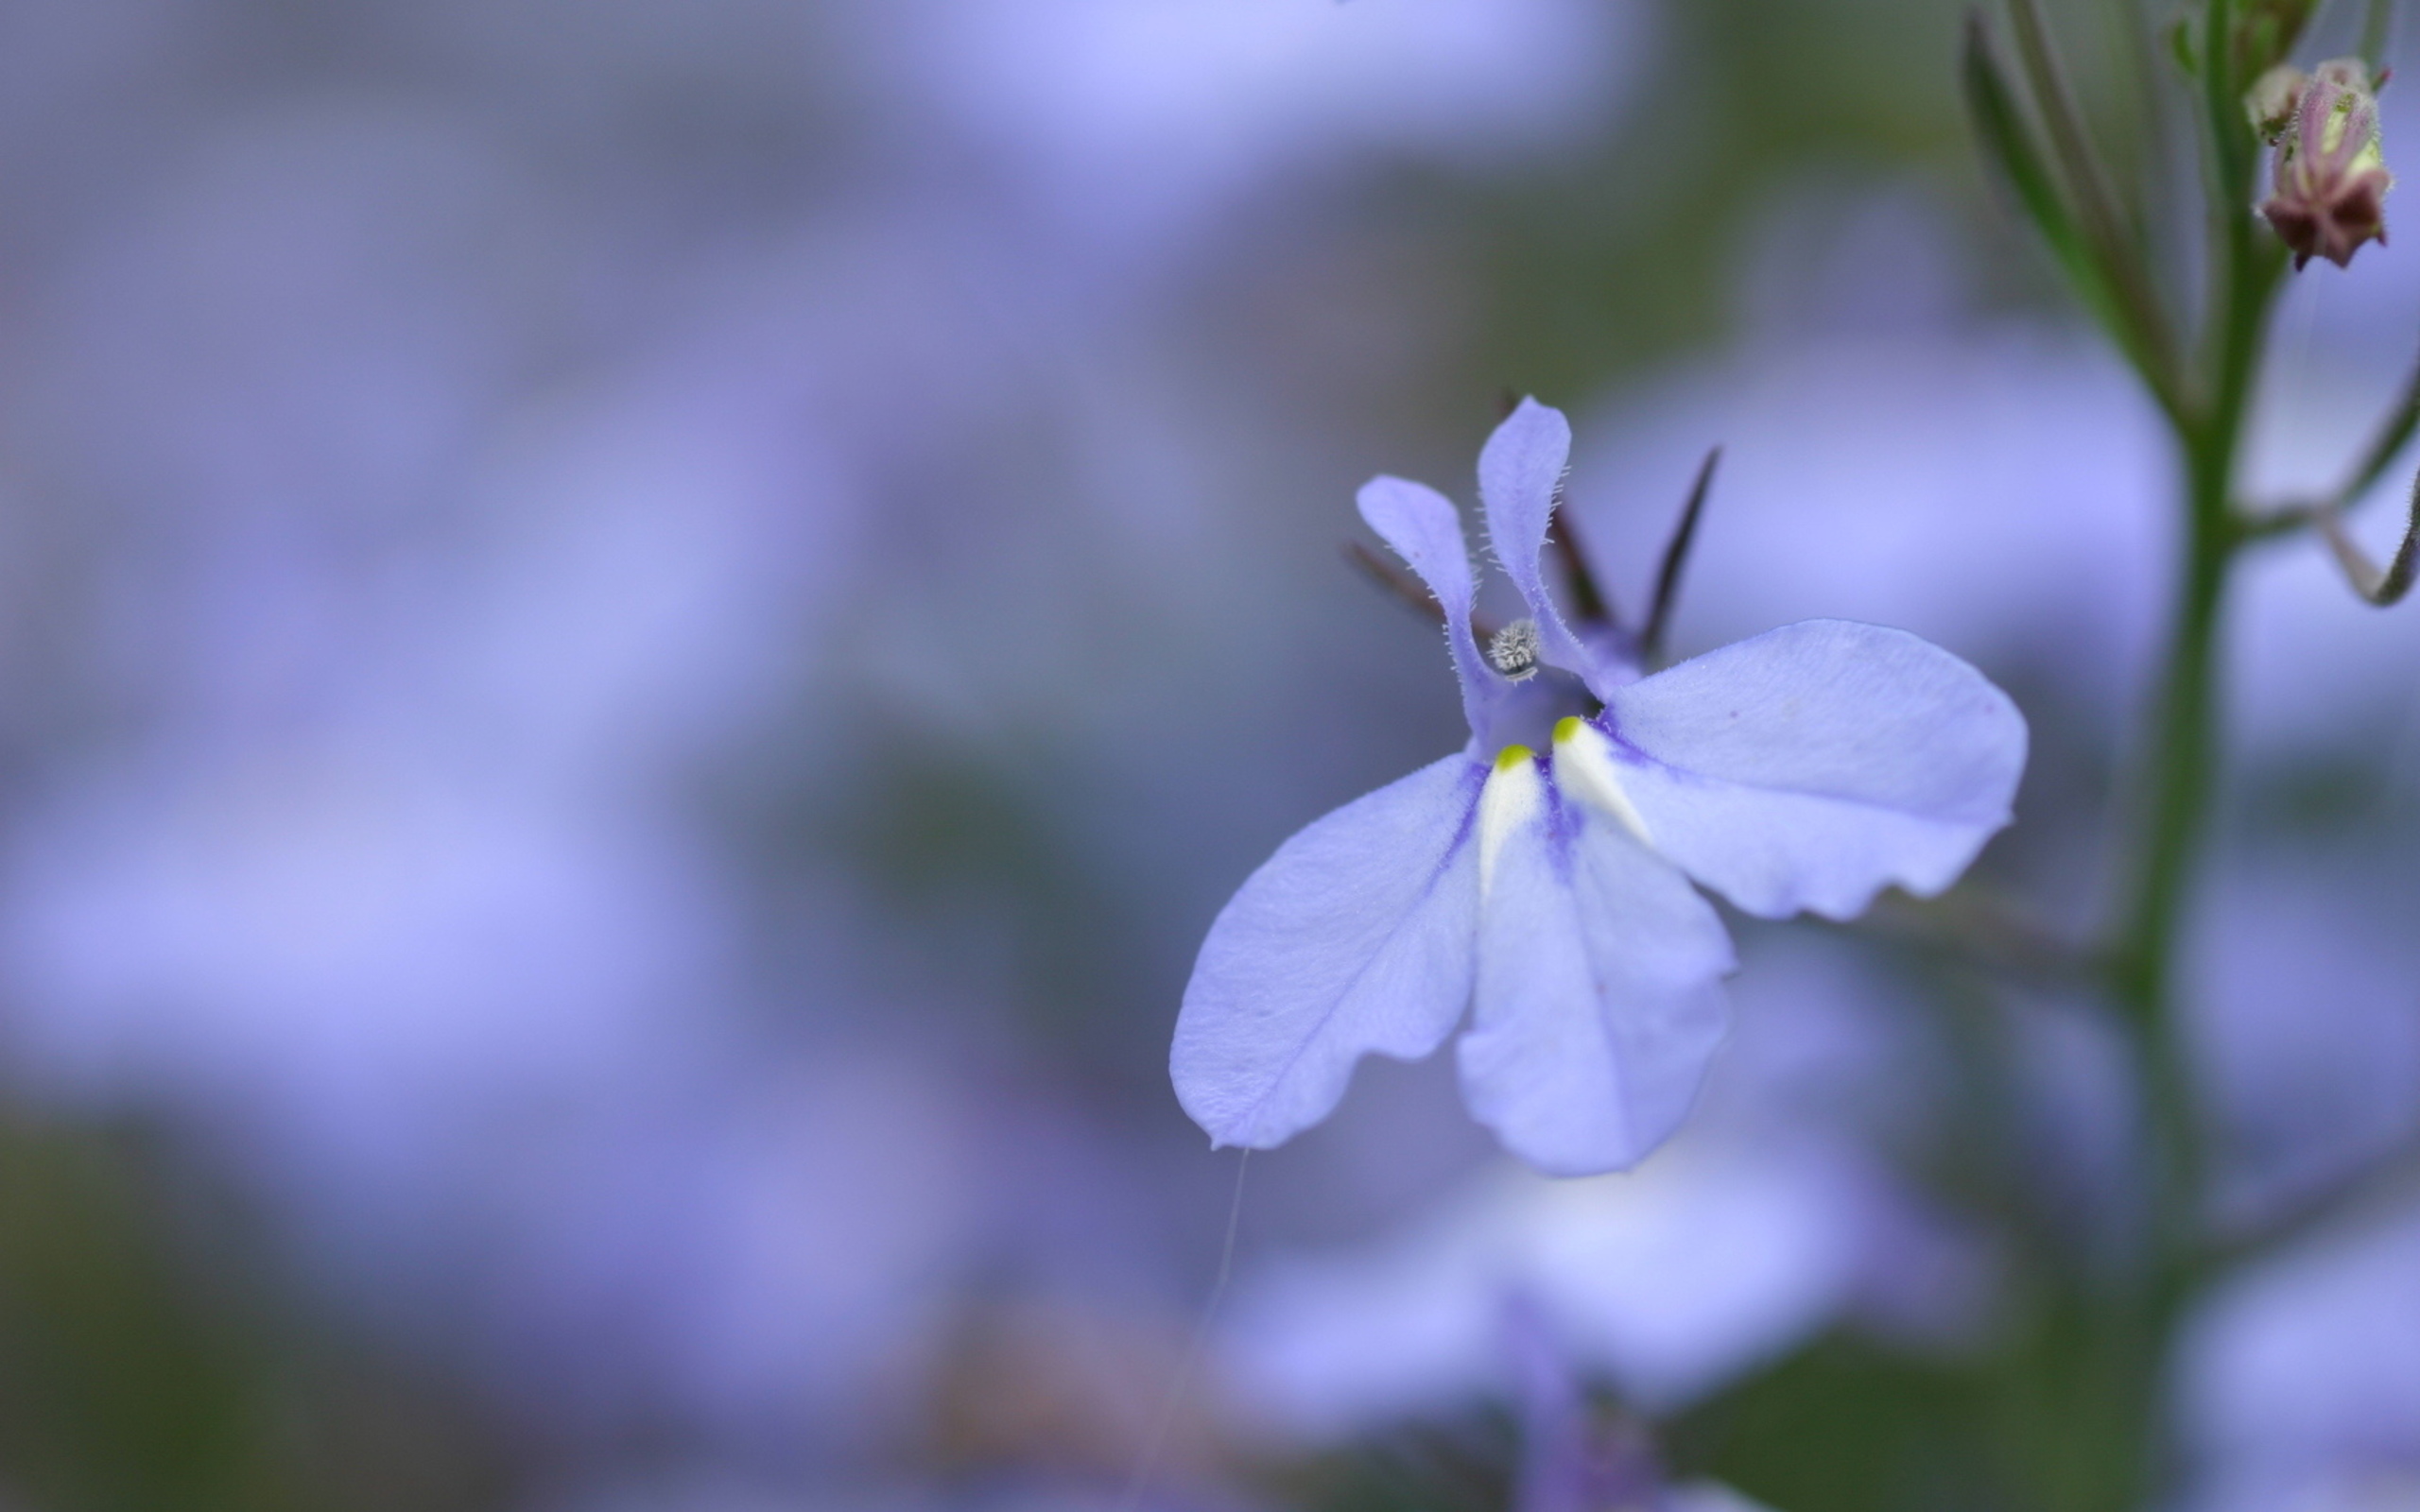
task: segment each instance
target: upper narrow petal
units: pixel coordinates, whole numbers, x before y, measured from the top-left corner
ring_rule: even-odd
[[[1478,888],[1472,818],[1486,768],[1458,753],[1339,809],[1291,837],[1244,885],[1212,925],[1184,996],[1171,1052],[1171,1072],[1181,1105],[1219,1143],[1269,1148],[1325,1117],[1341,1098],[1356,1061],[1372,1051],[1409,1059],[1427,1055],[1450,1033],[1470,999]]]
[[[1464,1092],[1473,1112],[1515,1154],[1550,1176],[1579,1176],[1631,1167],[1670,1135],[1684,1118],[1723,1032],[1726,1013],[1720,980],[1735,965],[1730,941],[1711,906],[1678,871],[1610,817],[1582,810],[1549,783],[1528,822],[1500,839],[1481,911],[1474,1022],[1457,1049]]]
[[[1547,535],[1556,490],[1568,461],[1572,431],[1561,411],[1526,397],[1484,442],[1478,464],[1478,480],[1492,543],[1517,584],[1523,576],[1536,579],[1535,559]],[[1515,563],[1516,558],[1530,565],[1526,575]]]
[[[1664,855],[1751,914],[1776,918],[1806,909],[1835,919],[1854,917],[1891,883],[1925,896],[1949,885],[2008,818],[2028,747],[2025,721],[2010,698],[1967,663],[1907,632],[1838,621],[1808,621],[1735,644],[1611,693],[1606,713],[1623,787]]]
[[[1500,680],[1481,659],[1470,625],[1475,597],[1474,576],[1457,511],[1451,502],[1427,486],[1391,475],[1379,475],[1362,487],[1356,501],[1365,521],[1429,588],[1443,609],[1448,644],[1469,727],[1476,732],[1485,729],[1489,706],[1501,694]]]
[[[1537,623],[1545,661],[1596,682],[1596,662],[1564,624],[1545,585],[1541,563],[1559,485],[1568,460],[1572,431],[1562,412],[1526,397],[1485,442],[1478,464],[1479,488],[1494,553]]]

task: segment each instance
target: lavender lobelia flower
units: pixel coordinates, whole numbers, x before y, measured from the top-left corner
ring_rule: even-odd
[[[1692,878],[1755,916],[1856,916],[1886,884],[1928,895],[1954,881],[2009,814],[2027,743],[2023,719],[2008,697],[1964,662],[1905,632],[1830,620],[1790,625],[1642,679],[1636,642],[1611,625],[1571,627],[1547,593],[1540,562],[1571,435],[1561,412],[1528,400],[1493,434],[1478,461],[1480,491],[1495,553],[1531,614],[1528,629],[1480,649],[1470,625],[1475,581],[1454,505],[1426,486],[1381,475],[1359,491],[1361,515],[1425,581],[1440,604],[1472,738],[1464,748],[1313,822],[1253,874],[1211,926],[1184,996],[1170,1057],[1179,1101],[1218,1144],[1270,1148],[1328,1115],[1363,1054],[1426,1057],[1472,1012],[1457,1051],[1466,1104],[1507,1147],[1546,1174],[1581,1175],[1631,1167],[1672,1132],[1685,1113],[1726,1022],[1720,981],[1735,966],[1726,930]]]

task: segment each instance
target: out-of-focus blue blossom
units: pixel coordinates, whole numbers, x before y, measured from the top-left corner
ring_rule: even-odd
[[[1653,13],[1636,0],[1596,6],[1566,0],[1434,0],[1416,6],[1309,7],[1280,0],[920,0],[866,11],[851,26],[873,79],[891,80],[922,118],[944,124],[961,154],[988,167],[1097,273],[1111,260],[1129,276],[1183,267],[1209,217],[1243,199],[1368,157],[1413,157],[1480,165],[1531,153],[1603,124],[1647,43]]]
[[[1720,644],[1779,618],[1828,613],[1908,628],[1994,670],[2055,676],[2078,713],[2114,719],[2145,675],[2157,643],[2158,593],[2170,524],[2155,507],[2170,467],[2156,418],[2118,366],[2083,344],[2017,324],[1962,321],[1953,311],[1912,327],[1801,328],[1760,333],[1732,352],[1652,375],[1594,412],[1605,438],[1576,465],[1568,494],[1580,538],[1597,563],[1650,559],[1658,524],[1642,502],[1677,498],[1708,444],[1725,446],[1720,497],[1700,528],[1694,578],[1675,627],[1683,645]]]
[[[2221,1219],[2237,1225],[2319,1192],[2420,1132],[2420,1001],[2405,891],[2386,862],[2342,853],[2309,855],[2238,841],[2224,848],[2196,915],[2187,957],[2193,1010],[2187,1023],[2215,1147],[2216,1199]]]
[[[1887,1149],[1923,1146],[1939,1126],[1944,1067],[1918,1010],[1848,951],[1803,938],[1765,937],[1750,942],[1751,971],[1740,980],[1737,1032],[1709,1080],[1704,1105],[1682,1134],[1633,1173],[1578,1181],[1547,1180],[1508,1162],[1480,1172],[1443,1200],[1372,1239],[1268,1258],[1241,1278],[1220,1351],[1238,1415],[1278,1438],[1326,1441],[1519,1392],[1504,1342],[1505,1310],[1514,1307],[1570,1367],[1611,1385],[1631,1407],[1655,1416],[1686,1409],[1831,1325],[1852,1319],[1910,1343],[1954,1343],[1977,1324],[1993,1278],[1989,1255],[1893,1174]]]
[[[1716,1483],[1672,1486],[1640,1424],[1595,1410],[1560,1349],[1525,1306],[1510,1307],[1507,1331],[1517,1380],[1517,1408],[1524,1446],[1511,1512],[1757,1512],[1756,1505]]]
[[[1382,476],[1361,491],[1364,518],[1426,580],[1441,606],[1472,738],[1464,750],[1336,813],[1291,839],[1240,891],[1213,926],[1187,990],[1171,1057],[1180,1098],[1217,1143],[1270,1147],[1328,1114],[1362,1054],[1425,1057],[1474,1008],[1459,1057],[1465,1096],[1479,1120],[1540,1171],[1575,1176],[1630,1166],[1669,1134],[1685,1114],[1723,1025],[1720,980],[1734,964],[1719,918],[1688,884],[1693,876],[1754,915],[1854,917],[1888,884],[1927,895],[1948,885],[2007,816],[2026,748],[2024,723],[2012,702],[1967,665],[1903,632],[1822,620],[1788,627],[1642,679],[1632,649],[1608,630],[1575,631],[1547,593],[1541,559],[1570,439],[1561,414],[1529,400],[1490,438],[1478,466],[1491,541],[1530,613],[1481,653],[1470,627],[1476,589],[1454,506],[1423,486]]]
[[[1809,1136],[1799,1147],[1683,1138],[1633,1174],[1558,1182],[1510,1166],[1492,1171],[1399,1233],[1357,1252],[1294,1263],[1259,1280],[1237,1314],[1238,1394],[1251,1411],[1312,1439],[1450,1410],[1497,1384],[1496,1317],[1510,1297],[1529,1296],[1589,1367],[1605,1372],[1632,1402],[1654,1412],[1682,1408],[1820,1330],[1859,1295],[1887,1236],[1906,1227],[1890,1210],[1896,1200],[1863,1160],[1835,1141]]]
[[[2296,539],[2275,544],[2244,562],[2225,636],[2231,680],[2228,726],[2243,768],[2274,771],[2296,763],[2357,764],[2378,772],[2383,787],[2406,801],[2420,791],[2420,624],[2411,617],[2382,613],[2349,592],[2340,570],[2315,540]],[[2342,416],[2316,423],[2295,444],[2272,447],[2272,462],[2305,491],[2331,486],[2349,453],[2328,450],[2312,437],[2341,436]],[[2401,509],[2379,501],[2352,528],[2374,546],[2400,526]],[[2378,391],[2362,388],[2352,402],[2366,411],[2383,401]],[[2408,492],[2409,477],[2391,477],[2382,493]],[[2340,373],[2329,387],[2354,388]]]
[[[673,17],[649,4],[363,5],[317,18],[36,0],[3,26],[7,303],[0,385],[10,759],[5,899],[9,1091],[52,1107],[147,1117],[234,1169],[326,1291],[506,1392],[612,1477],[618,1443],[657,1434],[795,1486],[890,1452],[959,1366],[954,1340],[999,1294],[1069,1297],[1056,1348],[1161,1366],[1161,1307],[1189,1305],[1184,1203],[1165,1098],[1107,1113],[1044,1030],[1004,1028],[1005,928],[990,917],[952,920],[953,973],[892,971],[909,931],[830,857],[772,877],[752,868],[802,840],[729,793],[779,762],[782,804],[849,809],[896,764],[864,738],[892,729],[1008,791],[1034,753],[1083,763],[1088,804],[1039,820],[1080,862],[1158,893],[1104,936],[1169,936],[1151,981],[1179,981],[1215,845],[1167,844],[1163,818],[1212,837],[1386,745],[1357,730],[1294,769],[1248,773],[1193,741],[1217,794],[1168,755],[1168,730],[1236,711],[1202,687],[1247,688],[1276,715],[1322,675],[1266,653],[1327,627],[1305,615],[1236,616],[1234,592],[1315,528],[1285,502],[1331,424],[1271,396],[1266,373],[1420,372],[1461,312],[1430,249],[1375,272],[1354,253],[1357,189],[1404,163],[1499,164],[1587,136],[1624,97],[1640,12],[1577,0],[1417,6],[946,3],[814,8],[705,0]],[[1201,273],[1247,266],[1321,318],[1242,358],[1202,339]],[[1135,1383],[1121,1377],[1090,1453],[1122,1475]],[[1145,1347],[1107,1346],[1081,1326],[1123,1312]]]
[[[2113,1022],[2099,1000],[2073,991],[2031,991],[2006,988],[1994,1022],[1999,1074],[2007,1078],[2010,1142],[2018,1152],[2017,1183],[2048,1235],[2093,1265],[2118,1269],[2140,1261],[2144,1232],[2140,1218],[2146,1176],[2139,1163],[2143,1111],[2133,1074],[2136,1062],[2120,1024]]]
[[[2249,1271],[2215,1292],[2190,1325],[2174,1366],[2182,1429],[2202,1468],[2196,1507],[2221,1512],[2398,1512],[2420,1503],[2420,1212],[2405,1207],[2320,1237]]]

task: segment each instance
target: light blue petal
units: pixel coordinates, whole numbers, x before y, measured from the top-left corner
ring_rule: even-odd
[[[1566,627],[1545,586],[1541,563],[1558,488],[1567,464],[1571,439],[1569,424],[1562,412],[1527,397],[1484,443],[1478,465],[1479,485],[1493,551],[1538,626],[1545,661],[1596,683],[1596,662]]]
[[[1180,1103],[1217,1144],[1270,1148],[1325,1117],[1341,1098],[1356,1061],[1368,1052],[1412,1059],[1429,1054],[1459,1022],[1471,993],[1478,900],[1472,816],[1485,768],[1458,753],[1326,815],[1285,843],[1244,885],[1212,925],[1184,994],[1171,1052],[1171,1072]]]
[[[1659,851],[1751,915],[1778,918],[1806,909],[1836,919],[1855,917],[1888,884],[1927,896],[1953,883],[1993,833],[2006,824],[2027,751],[2026,722],[2010,698],[1964,662],[1907,632],[1838,621],[1805,621],[1733,644],[1611,693],[1604,721],[1613,732],[1619,781]]]
[[[1578,1176],[1629,1168],[1668,1137],[1685,1115],[1725,1027],[1726,1010],[1720,978],[1735,967],[1730,942],[1713,908],[1676,868],[1641,845],[1614,820],[1574,805],[1550,788],[1532,817],[1505,834],[1495,850],[1481,916],[1473,1025],[1457,1047],[1468,1107],[1514,1153],[1547,1175]]]
[[[1481,659],[1470,627],[1475,595],[1474,576],[1457,510],[1450,501],[1424,484],[1382,474],[1361,487],[1357,501],[1363,519],[1429,588],[1443,609],[1448,644],[1468,724],[1475,732],[1486,728],[1488,711],[1501,695],[1502,679]]]
[[[1527,597],[1539,579],[1535,561],[1546,538],[1555,492],[1568,461],[1572,432],[1563,413],[1526,397],[1485,442],[1478,462],[1478,479],[1493,547]]]

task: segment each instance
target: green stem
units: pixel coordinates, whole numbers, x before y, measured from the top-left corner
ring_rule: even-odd
[[[2222,500],[2233,453],[2208,441],[2188,453],[2188,482],[2193,507],[2177,590],[2176,610],[2143,779],[2135,887],[2118,942],[2111,954],[2114,990],[2133,1027],[2146,1080],[2160,1254],[2164,1260],[2190,1248],[2199,1204],[2198,1122],[2174,1020],[2172,967],[2178,930],[2217,776],[2219,628],[2233,542],[2221,511],[2213,524],[2207,501]]]
[[[2253,217],[2261,148],[2241,104],[2246,80],[2236,77],[2240,0],[2201,0],[2200,97],[2210,213],[2209,307],[2194,348],[2161,363],[2110,269],[2136,252],[2106,233],[2114,219],[2031,0],[2014,0],[2021,49],[2068,182],[2044,162],[1975,22],[1968,52],[1969,89],[1986,146],[2003,165],[2081,293],[2142,370],[2179,444],[2185,508],[2169,635],[2147,705],[2139,766],[2125,795],[2122,892],[2095,958],[2139,1065],[2151,1202],[2146,1263],[2118,1280],[2045,1264],[2032,1326],[2003,1364],[2007,1435],[2021,1496],[2047,1512],[2137,1512],[2172,1491],[2162,1390],[2184,1310],[2229,1252],[2206,1230],[2203,1121],[2182,1027],[2175,958],[2220,782],[2222,622],[2231,570],[2246,544],[2291,526],[2239,513],[2236,480],[2285,252]],[[2348,492],[2364,491],[2420,427],[2420,370],[2353,475]],[[2414,497],[2412,530],[2392,572],[2346,570],[2374,602],[2393,597],[2420,575],[2420,497]]]
[[[2256,159],[2231,80],[2224,79],[2226,0],[2210,0],[2206,59],[2214,225],[2213,301],[2199,403],[2175,420],[2184,469],[2186,516],[2166,661],[2152,703],[2151,734],[2136,789],[2130,886],[2108,954],[2111,991],[2124,1013],[2142,1069],[2152,1199],[2151,1264],[2128,1298],[2105,1315],[2100,1371],[2118,1390],[2117,1409],[2136,1432],[2127,1461],[2112,1465],[2109,1489],[2136,1506],[2156,1500],[2164,1463],[2157,1392],[2176,1320],[2190,1294],[2205,1243],[2202,1123],[2179,1021],[2174,968],[2178,939],[2218,783],[2222,618],[2230,569],[2246,538],[2234,514],[2235,480],[2282,258],[2256,233],[2249,215]]]
[[[2136,789],[2132,886],[2108,959],[2110,990],[2122,1011],[2141,1073],[2152,1199],[2152,1250],[2147,1269],[2112,1293],[2084,1282],[2050,1318],[2051,1336],[2073,1339],[2074,1357],[2048,1374],[2065,1409],[2060,1438],[2094,1448],[2085,1475],[2051,1500],[2064,1512],[2131,1512],[2158,1501],[2165,1461],[2159,1387],[2173,1325],[2186,1298],[2201,1238],[2201,1124],[2177,1019],[2173,968],[2176,943],[2217,779],[2220,633],[2228,569],[2238,541],[2225,512],[2238,426],[2220,413],[2184,438],[2189,518],[2163,674],[2153,696],[2152,730]]]
[[[2171,970],[2176,939],[2216,783],[2219,728],[2218,661],[2221,614],[2229,571],[2245,537],[2234,514],[2235,478],[2271,307],[2284,262],[2278,249],[2257,236],[2249,213],[2254,167],[2253,144],[2229,83],[2221,79],[2212,91],[2210,121],[2216,256],[2205,403],[2177,426],[2185,468],[2187,515],[2172,627],[2141,782],[2133,891],[2112,951],[2113,990],[2130,1018],[2143,1059],[2153,1149],[2159,1270],[2168,1279],[2186,1273],[2201,1238],[2200,1125],[2176,1023]],[[2206,71],[2222,76],[2224,0],[2212,0]]]

